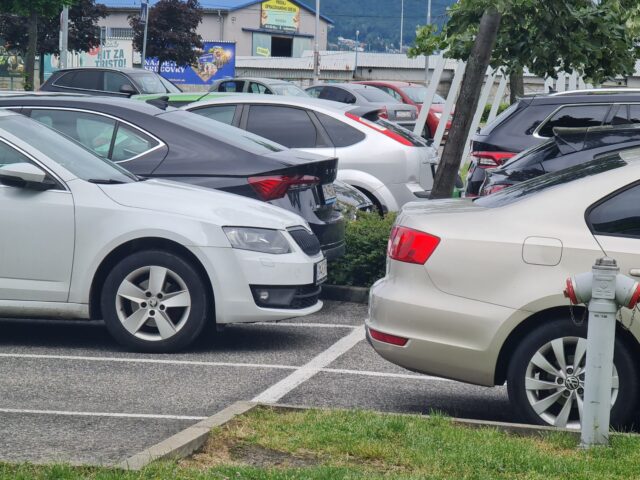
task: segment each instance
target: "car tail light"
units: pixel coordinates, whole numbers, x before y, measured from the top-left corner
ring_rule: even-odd
[[[376,340],[381,342],[386,343],[392,344],[398,346],[403,346],[407,344],[408,340],[407,338],[389,334],[385,333],[369,328],[368,330],[371,337]]]
[[[381,125],[379,125],[364,118],[358,116],[348,112],[344,114],[347,116],[347,117],[372,129],[406,146],[414,146],[409,140],[398,134],[392,131]]]
[[[471,155],[476,157],[478,166],[482,168],[493,168],[501,165],[506,160],[511,158],[517,154],[513,152],[485,151],[480,151],[478,152],[472,152]]]
[[[378,111],[378,114],[379,118],[387,119],[388,121],[388,111],[386,107],[384,107]]]
[[[482,194],[483,195],[489,195],[500,191],[510,186],[512,186],[508,184],[501,184],[497,185],[493,185],[483,189]]]
[[[388,244],[388,255],[391,259],[407,263],[424,264],[433,253],[440,242],[440,238],[420,231],[401,226],[395,226],[392,231]]]
[[[297,187],[312,186],[318,184],[320,180],[316,177],[307,175],[274,175],[272,176],[267,176],[249,177],[248,182],[255,191],[257,192],[261,199],[266,201],[278,199],[284,197],[292,187]]]

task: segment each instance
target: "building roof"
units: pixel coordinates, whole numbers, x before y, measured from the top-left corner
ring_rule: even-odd
[[[245,8],[262,2],[262,0],[200,0],[201,7],[205,10],[222,11],[229,12]],[[136,10],[140,8],[141,0],[98,0],[98,3],[104,4],[107,8],[116,9]],[[288,0],[300,7],[314,14],[315,14],[315,9],[297,0]],[[328,23],[333,24],[333,20],[326,16],[321,14],[320,17]],[[149,5],[152,6],[158,2],[158,0],[148,0]]]

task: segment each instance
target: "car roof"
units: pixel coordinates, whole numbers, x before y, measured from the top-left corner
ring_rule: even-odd
[[[382,85],[400,87],[407,87],[412,86],[423,87],[424,85],[420,83],[415,82],[395,81],[387,81],[369,80],[367,81],[359,81],[354,83],[358,84],[371,85]]]
[[[165,111],[145,102],[139,102],[126,98],[107,96],[75,95],[77,94],[61,95],[51,94],[42,91],[40,95],[17,95],[4,97],[0,96],[0,100],[5,99],[19,106],[23,101],[25,106],[37,105],[38,104],[53,106],[58,103],[62,106],[80,108],[90,108],[93,106],[98,106],[134,110],[140,113],[152,115],[157,115]]]
[[[306,107],[324,108],[330,110],[335,110],[343,112],[358,108],[352,104],[346,104],[344,103],[310,97],[302,97],[264,94],[237,93],[219,97],[214,97],[210,99],[205,98],[202,100],[185,106],[190,107],[197,105],[228,103],[240,102],[243,103],[254,103],[275,104]]]
[[[251,81],[260,82],[268,85],[285,84],[292,84],[294,83],[284,80],[267,78],[265,77],[233,77],[231,78],[226,78],[218,80],[217,83],[220,83],[224,81]]]
[[[72,67],[70,68],[60,69],[55,72],[80,71],[98,70],[107,71],[115,71],[123,73],[131,74],[144,72],[157,73],[150,70],[143,69],[139,68],[124,68],[102,67]]]
[[[327,86],[340,87],[345,88],[351,90],[361,90],[377,88],[371,85],[368,85],[357,83],[341,82],[339,83],[318,83],[310,86],[312,87]]]
[[[521,99],[531,101],[532,104],[551,104],[556,105],[575,103],[603,103],[626,102],[640,102],[640,89],[618,88],[604,88],[602,89],[574,90],[570,91],[526,95]]]

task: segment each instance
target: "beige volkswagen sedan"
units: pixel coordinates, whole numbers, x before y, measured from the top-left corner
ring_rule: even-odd
[[[389,241],[387,275],[372,287],[367,332],[371,345],[384,358],[407,369],[479,385],[492,386],[507,383],[510,400],[523,421],[578,429],[582,413],[586,343],[585,309],[571,308],[563,293],[566,277],[590,270],[595,260],[605,254],[616,259],[623,273],[640,275],[640,150],[628,151],[528,181],[476,201],[465,199],[407,204],[397,221]],[[622,425],[629,421],[637,406],[640,368],[640,315],[623,309],[617,332],[612,400],[612,423]]]

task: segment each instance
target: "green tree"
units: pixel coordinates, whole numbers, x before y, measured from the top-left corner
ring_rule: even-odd
[[[148,29],[146,51],[146,56],[159,58],[158,72],[160,72],[163,64],[168,61],[172,61],[181,66],[192,64],[198,59],[194,48],[202,48],[202,38],[196,31],[198,25],[202,22],[203,10],[197,0],[160,0],[148,11]],[[139,14],[129,16],[129,22],[134,31],[133,45],[138,51],[142,51],[143,43],[144,24],[140,21]]]
[[[25,90],[33,90],[34,84],[35,57],[37,52],[38,44],[38,35],[39,23],[41,18],[50,18],[59,15],[62,10],[63,6],[72,4],[74,0],[0,0],[0,11],[6,13],[11,13],[26,18],[27,22],[27,44],[25,50]]]

